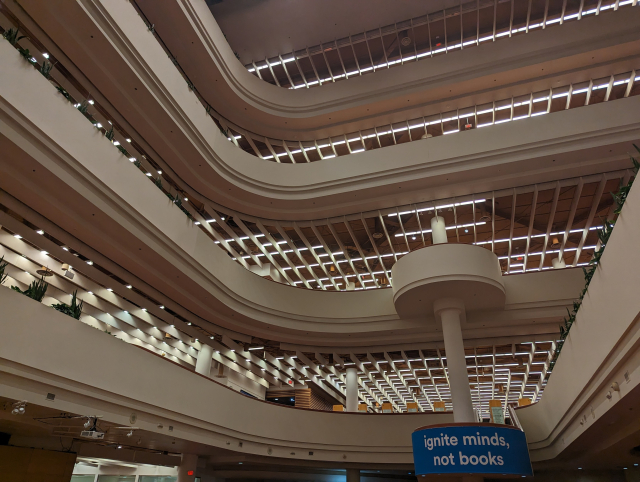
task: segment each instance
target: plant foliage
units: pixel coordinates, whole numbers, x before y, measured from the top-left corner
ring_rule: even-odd
[[[72,297],[71,304],[62,303],[56,304],[51,305],[54,309],[78,320],[82,313],[83,303],[82,299],[78,304],[77,295],[77,291],[74,291]]]
[[[585,280],[585,287],[581,292],[578,300],[574,301],[571,310],[567,309],[568,316],[564,318],[563,323],[560,327],[560,338],[552,360],[549,366],[549,373],[551,372],[556,363],[571,328],[575,322],[578,311],[587,292],[590,283],[596,271],[613,230],[616,221],[604,220],[603,227],[598,233],[599,243],[599,247],[590,261],[588,266],[582,268]],[[621,184],[617,192],[611,194],[616,205],[615,214],[620,214],[631,188],[633,182],[633,178],[625,185]],[[631,155],[633,166],[634,179],[640,169],[640,162]],[[640,148],[634,144],[634,147],[640,155]]]
[[[12,28],[4,32],[3,36],[9,43],[15,47],[19,46],[16,44],[22,39],[27,37],[25,36],[19,36],[19,30],[20,29],[16,28],[14,29]]]
[[[67,100],[71,101],[72,100],[70,94],[65,89],[60,86],[56,86],[56,88],[60,94],[61,93]]]
[[[43,276],[38,280],[32,281],[27,289],[23,291],[17,286],[10,286],[15,291],[25,295],[39,302],[41,302],[45,295],[49,284],[45,281]]]
[[[7,267],[8,263],[4,261],[4,257],[3,255],[0,259],[0,284],[3,284],[6,279],[8,275],[5,274],[5,268]]]
[[[40,70],[40,71],[43,76],[48,79],[50,78],[50,73],[53,67],[52,63],[46,60],[42,63]]]
[[[87,101],[85,100],[78,105],[77,109],[82,113],[86,115],[88,110],[89,105]]]
[[[21,47],[18,43],[21,39],[28,38],[25,36],[19,36],[19,29],[17,28],[13,29],[13,28],[4,32],[3,36],[11,45],[15,47],[24,58],[30,61],[32,57],[28,49]]]

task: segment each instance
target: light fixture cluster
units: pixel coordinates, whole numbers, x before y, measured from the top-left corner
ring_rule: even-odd
[[[26,411],[27,403],[27,401],[20,401],[13,403],[11,413],[13,415],[24,415]]]

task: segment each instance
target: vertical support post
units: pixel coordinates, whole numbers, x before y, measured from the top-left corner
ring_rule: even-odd
[[[357,412],[358,408],[358,385],[357,368],[353,367],[346,368],[346,412]]]
[[[211,368],[212,361],[213,349],[210,345],[202,344],[197,358],[196,365],[195,369],[196,373],[209,377]]]
[[[441,317],[443,335],[446,352],[448,375],[453,406],[455,423],[474,423],[475,419],[466,362],[463,340],[461,330],[461,315],[464,311],[464,304],[461,300],[445,298],[434,302],[434,314]]]
[[[360,482],[360,470],[358,469],[353,469],[349,468],[347,469],[346,470],[346,482]]]
[[[177,482],[195,482],[195,474],[197,466],[197,462],[198,456],[194,454],[182,454],[182,459],[179,467],[178,472]]]

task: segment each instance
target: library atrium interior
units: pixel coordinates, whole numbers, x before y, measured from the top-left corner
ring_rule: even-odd
[[[534,480],[545,482],[640,482],[640,187],[632,188],[640,163],[640,4],[629,0],[0,0],[0,482],[332,482]]]

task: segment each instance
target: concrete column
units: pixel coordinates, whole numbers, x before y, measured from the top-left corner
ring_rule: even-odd
[[[475,420],[465,356],[464,347],[460,324],[461,315],[464,311],[464,304],[461,300],[453,299],[442,299],[434,302],[434,311],[437,317],[439,315],[442,321],[442,326],[447,362],[448,374],[453,405],[454,417],[454,422],[475,422]]]
[[[360,482],[360,470],[358,469],[346,469],[346,482]]]
[[[561,269],[566,267],[566,263],[565,263],[564,259],[554,258],[552,260],[552,265],[554,269]]]
[[[210,375],[212,360],[213,351],[213,347],[209,345],[202,344],[199,352],[198,353],[195,369],[196,373],[209,377]]]
[[[182,458],[181,463],[179,467],[178,472],[177,482],[194,482],[197,465],[198,456],[194,454],[182,454]]]
[[[357,368],[353,367],[348,367],[346,370],[346,412],[357,412],[358,408],[358,387]]]
[[[439,216],[435,216],[431,219],[432,239],[434,244],[440,244],[448,242],[446,231],[446,225],[443,217]]]

